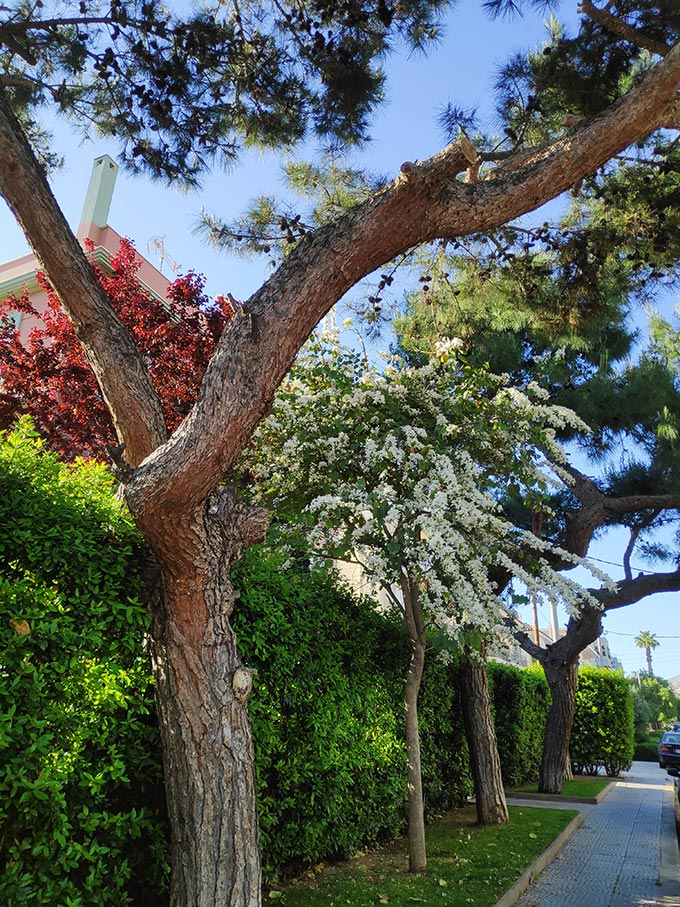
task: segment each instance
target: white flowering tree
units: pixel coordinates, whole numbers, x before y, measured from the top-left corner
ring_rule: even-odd
[[[484,640],[501,631],[507,615],[496,593],[510,574],[520,575],[530,587],[548,587],[573,601],[581,590],[548,567],[543,557],[546,544],[511,524],[502,514],[493,490],[511,483],[520,487],[525,498],[542,500],[550,479],[541,466],[541,449],[560,459],[554,431],[574,416],[568,411],[545,405],[536,386],[522,395],[501,379],[467,366],[452,340],[438,345],[438,359],[421,368],[391,361],[382,369],[367,366],[364,356],[317,337],[306,349],[276,398],[272,414],[259,428],[250,464],[257,501],[274,507],[277,514],[303,523],[313,550],[322,556],[358,563],[371,582],[382,589],[395,609],[403,615],[411,645],[411,658],[404,688],[408,774],[408,814],[410,870],[423,873],[426,863],[417,704],[429,628],[441,630],[469,656],[468,688],[482,707],[465,715],[472,723],[473,774],[481,821],[504,822],[507,816],[482,658]]]

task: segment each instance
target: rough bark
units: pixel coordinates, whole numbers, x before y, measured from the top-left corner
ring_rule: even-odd
[[[252,739],[247,707],[253,674],[241,661],[229,619],[237,596],[229,578],[229,566],[239,558],[247,545],[264,536],[267,519],[264,511],[243,507],[232,490],[224,486],[194,518],[193,524],[183,527],[184,551],[180,567],[166,563],[162,568],[162,582],[155,597],[152,630],[152,659],[163,748],[165,782],[172,837],[171,907],[257,907],[261,899],[261,880]]]
[[[424,813],[418,715],[418,697],[424,668],[426,639],[424,622],[417,587],[410,577],[402,573],[401,584],[404,605],[405,619],[411,645],[411,657],[404,687],[408,794],[407,814],[408,818],[409,870],[412,874],[423,874],[427,867]]]
[[[544,648],[537,645],[526,632],[519,630],[515,632],[515,637],[525,651],[538,660],[544,669],[551,696],[551,705],[548,713],[544,735],[542,758],[539,777],[539,791],[543,793],[562,793],[565,779],[570,775],[569,744],[574,715],[576,683],[580,653],[601,635],[603,611],[594,606],[584,606],[580,615],[570,617],[566,634],[558,640]]]
[[[506,824],[509,820],[495,730],[492,717],[485,660],[472,660],[465,656],[461,659],[460,670],[463,715],[473,778],[478,822],[483,825],[495,825]]]
[[[538,789],[540,793],[553,794],[561,794],[569,772],[569,741],[573,724],[579,659],[577,655],[568,660],[559,660],[547,659],[543,666],[551,695],[551,704],[548,712],[544,737]]]

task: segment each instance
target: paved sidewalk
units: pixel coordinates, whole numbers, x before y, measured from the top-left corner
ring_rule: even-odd
[[[636,762],[599,804],[579,806],[586,819],[555,860],[517,902],[516,907],[680,907],[680,861],[675,826],[673,780],[655,763]],[[513,805],[538,806],[536,802],[512,800]]]

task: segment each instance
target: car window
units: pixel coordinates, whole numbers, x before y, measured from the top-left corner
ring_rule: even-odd
[[[680,744],[680,733],[669,732],[664,734],[662,738],[662,742],[676,744]]]

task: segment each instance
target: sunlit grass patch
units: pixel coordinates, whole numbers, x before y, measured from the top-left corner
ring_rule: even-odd
[[[578,813],[574,810],[556,810],[510,807],[510,824],[506,826],[484,827],[477,824],[474,806],[451,813],[427,827],[428,869],[426,876],[411,876],[408,872],[407,840],[401,839],[370,853],[361,855],[345,863],[325,867],[284,888],[270,892],[270,898],[291,907],[373,907],[377,904],[389,904],[395,907],[412,907],[419,903],[430,905],[469,905],[473,907],[491,907],[552,842]]]
[[[584,777],[576,778],[572,780],[565,781],[564,788],[562,795],[566,801],[571,797],[581,797],[594,798],[612,782],[612,778],[592,777]],[[538,793],[538,784],[529,784],[513,789],[513,793],[524,792],[535,794]]]

